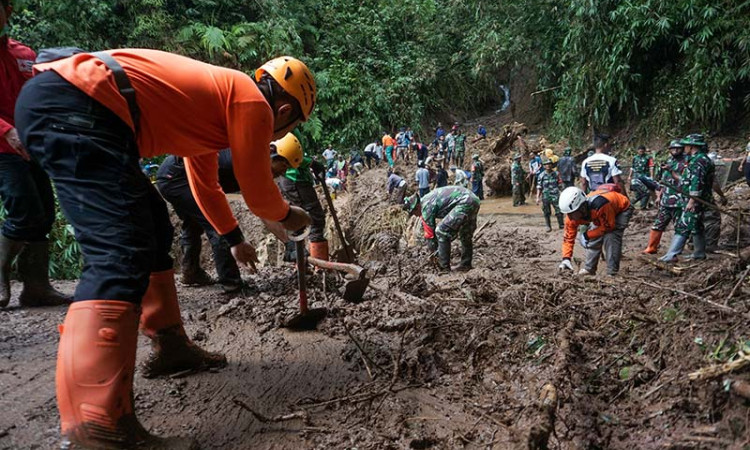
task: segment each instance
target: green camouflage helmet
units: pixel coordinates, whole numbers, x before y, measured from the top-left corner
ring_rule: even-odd
[[[669,147],[670,149],[675,148],[684,148],[684,145],[679,141],[681,140],[672,140],[669,145]]]
[[[684,146],[688,146],[703,147],[707,145],[704,138],[703,134],[691,134],[680,140],[680,144]]]
[[[515,155],[514,153],[513,160],[517,160],[521,159],[521,155],[518,153],[516,153]]]
[[[552,165],[553,163],[553,161],[551,159],[547,158],[543,158],[542,161],[542,165]]]
[[[406,198],[404,201],[403,209],[408,213],[410,214],[415,210],[420,199],[418,193],[415,193],[415,194],[411,196]]]
[[[564,150],[563,155],[566,156],[570,156],[572,152],[572,149],[570,147],[566,147]]]

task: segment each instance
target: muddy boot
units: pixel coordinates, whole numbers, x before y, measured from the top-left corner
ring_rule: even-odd
[[[660,261],[669,263],[673,263],[677,262],[677,257],[682,251],[687,240],[688,236],[679,234],[675,234],[673,238],[668,251],[663,257],[659,258]]]
[[[64,322],[60,329],[61,334],[58,353],[56,377],[57,402],[60,415],[62,440],[61,449],[118,449],[131,448],[146,449],[193,449],[198,447],[190,438],[159,438],[148,433],[135,416],[133,401],[133,388],[139,312],[137,306],[129,302],[104,300],[90,300],[77,302],[70,306]]]
[[[24,247],[25,243],[20,241],[11,240],[0,234],[0,308],[3,308],[7,306],[11,298],[10,285],[10,275],[12,262]]]
[[[197,245],[182,245],[183,254],[181,272],[182,275],[181,280],[182,284],[189,286],[202,286],[211,285],[215,283],[211,276],[206,273],[200,265],[200,257],[201,247]]]
[[[472,269],[473,246],[468,246],[464,245],[462,248],[461,258],[459,266],[456,269],[456,271],[461,272],[466,272]]]
[[[547,229],[547,232],[551,232],[552,231],[551,224],[551,219],[550,215],[545,215],[544,217]]]
[[[706,260],[706,242],[705,233],[693,233],[693,251],[692,255],[689,256],[685,259],[700,260]]]
[[[641,253],[648,254],[656,254],[658,250],[663,232],[662,231],[654,230],[652,229],[650,232],[649,241],[646,249]]]
[[[561,214],[556,214],[557,221],[558,223],[559,229],[564,229],[564,219],[563,214],[559,213]]]
[[[19,297],[20,306],[29,307],[56,306],[71,303],[72,298],[61,293],[53,288],[50,284],[48,275],[49,265],[49,244],[47,241],[29,242],[18,258],[18,271],[23,284],[23,289]]]
[[[441,272],[450,272],[451,268],[450,264],[451,256],[451,245],[449,241],[444,241],[438,240],[438,262]]]
[[[174,272],[172,269],[151,274],[149,287],[142,301],[141,331],[152,340],[153,350],[141,368],[144,378],[151,378],[188,370],[199,371],[223,367],[227,364],[226,358],[223,354],[209,352],[199,347],[188,338],[183,327],[174,280]]]
[[[329,260],[329,250],[328,241],[322,241],[318,242],[309,242],[310,256],[317,259],[325,260]],[[296,254],[295,259],[296,261]]]

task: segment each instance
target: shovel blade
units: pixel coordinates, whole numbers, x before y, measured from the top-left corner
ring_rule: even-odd
[[[320,322],[326,317],[328,312],[326,308],[314,308],[302,313],[296,314],[287,320],[281,327],[287,328],[293,331],[306,331],[315,330]]]
[[[366,278],[362,278],[355,280],[347,281],[345,285],[345,289],[343,297],[346,301],[354,303],[358,303],[362,301],[365,291],[369,284],[370,279]]]

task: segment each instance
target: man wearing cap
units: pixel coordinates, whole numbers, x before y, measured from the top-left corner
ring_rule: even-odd
[[[582,190],[576,187],[568,187],[560,195],[559,206],[562,213],[566,214],[562,251],[563,258],[558,268],[562,270],[574,270],[571,263],[578,227],[584,225],[588,226],[588,231],[579,234],[579,242],[586,250],[584,267],[579,271],[579,275],[592,275],[596,273],[600,257],[603,250],[607,261],[607,275],[615,275],[619,271],[622,252],[622,240],[624,232],[628,225],[634,209],[626,196],[614,191],[594,191],[587,196]]]
[[[671,263],[677,262],[677,256],[681,253],[691,233],[693,237],[693,250],[692,259],[706,259],[706,242],[704,216],[706,208],[705,203],[713,204],[713,190],[717,191],[722,199],[723,204],[727,202],[720,188],[715,182],[715,167],[713,161],[707,156],[707,145],[702,134],[691,134],[680,141],[689,155],[689,161],[680,181],[680,187],[683,193],[682,198],[682,212],[675,224],[675,232],[669,250],[660,260]]]
[[[657,174],[660,185],[657,189],[656,199],[658,206],[658,212],[650,233],[648,245],[643,254],[656,254],[658,250],[663,233],[670,222],[675,222],[682,215],[682,195],[675,188],[679,189],[681,177],[687,165],[687,159],[684,154],[684,147],[679,140],[672,140],[669,146],[670,156],[661,166]]]
[[[472,191],[480,200],[484,200],[483,187],[483,180],[485,171],[483,162],[479,158],[479,154],[473,154],[472,157],[472,164],[471,168],[472,178],[471,176],[472,184]]]
[[[562,181],[565,187],[569,187],[574,186],[575,182],[575,176],[576,172],[575,167],[575,161],[571,154],[571,147],[564,148],[563,156],[558,162],[557,169],[560,175]]]
[[[293,57],[281,57],[267,62],[251,77],[238,71],[215,66],[170,53],[146,49],[120,49],[104,52],[105,58],[86,52],[34,67],[38,75],[27,82],[16,104],[16,121],[21,141],[54,182],[62,210],[74,229],[84,257],[84,267],[73,301],[61,329],[56,382],[64,447],[123,448],[170,445],[174,448],[190,448],[189,442],[165,441],[149,434],[137,420],[133,403],[133,384],[138,328],[153,341],[154,352],[147,365],[152,375],[224,366],[227,358],[198,348],[186,335],[181,318],[170,253],[173,232],[165,202],[139,168],[138,158],[170,153],[184,158],[188,181],[200,209],[217,232],[226,239],[238,264],[254,271],[257,258],[254,246],[246,241],[218,181],[218,149],[231,148],[234,172],[248,208],[278,235],[306,227],[311,219],[303,209],[287,204],[274,182],[269,147],[271,140],[281,138],[312,114],[316,96],[315,83],[306,65]],[[123,90],[123,75],[129,87]]]
[[[477,217],[480,206],[480,200],[467,189],[457,186],[449,186],[435,189],[422,198],[417,194],[405,199],[404,207],[407,212],[415,216],[421,217],[424,231],[424,236],[433,251],[437,249],[439,265],[442,271],[451,271],[451,242],[458,236],[462,246],[461,261],[456,270],[461,271],[469,271],[472,267],[473,245],[473,234],[477,226]],[[437,219],[443,220],[437,225]]]
[[[560,230],[564,227],[563,220],[563,216],[559,208],[559,201],[560,193],[564,187],[557,171],[553,169],[553,161],[545,158],[542,163],[545,170],[541,173],[537,179],[537,187],[536,204],[539,204],[540,196],[542,200],[542,208],[548,233],[552,231],[551,224],[551,211],[553,206]]]
[[[516,153],[513,158],[513,162],[511,168],[511,178],[512,188],[513,206],[515,207],[525,205],[524,185],[523,184],[526,177],[526,173],[523,169],[520,161],[521,159],[521,154]]]

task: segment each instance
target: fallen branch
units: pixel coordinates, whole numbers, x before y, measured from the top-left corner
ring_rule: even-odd
[[[688,297],[693,298],[710,305],[716,308],[724,310],[729,312],[738,313],[736,309],[720,304],[691,293],[683,291],[679,289],[672,287],[667,287],[644,281],[639,279],[635,279],[631,278],[632,281],[636,281],[644,285],[654,288],[658,289],[677,293]]]
[[[750,364],[750,355],[741,352],[739,355],[739,359],[726,363],[718,365],[712,365],[698,370],[689,374],[688,377],[691,381],[704,380],[715,378],[722,375],[739,370]]]
[[[306,426],[310,424],[309,414],[305,411],[299,411],[288,414],[281,415],[270,417],[264,415],[254,410],[241,400],[235,398],[233,401],[236,405],[249,412],[259,421],[265,423],[274,423],[293,420],[297,419],[301,419]]]
[[[750,271],[750,264],[748,264],[748,265],[741,275],[739,279],[727,297],[725,301],[724,305],[728,305],[729,301],[734,295],[737,290],[741,285],[744,281]]]

